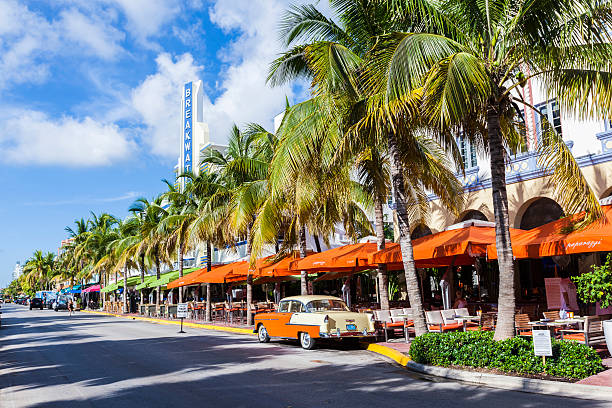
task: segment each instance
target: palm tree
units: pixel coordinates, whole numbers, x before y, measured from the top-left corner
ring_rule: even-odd
[[[40,250],[36,250],[24,266],[23,272],[31,286],[35,288],[40,288],[41,290],[48,289],[49,282],[53,278],[53,274],[55,270],[55,261],[53,252],[44,253]]]
[[[382,203],[388,193],[388,183],[380,183],[381,176],[386,173],[384,162],[389,159],[394,198],[400,225],[400,238],[409,299],[415,313],[415,328],[418,335],[426,332],[425,322],[411,246],[409,208],[424,208],[424,190],[429,189],[442,195],[446,204],[454,204],[453,198],[459,190],[458,182],[448,169],[448,163],[431,143],[432,138],[423,136],[422,131],[405,132],[405,140],[398,140],[389,132],[381,132],[381,126],[371,126],[372,106],[376,106],[376,94],[371,93],[361,74],[367,53],[376,43],[378,37],[412,22],[413,16],[398,19],[385,2],[348,1],[331,3],[341,22],[341,26],[327,18],[312,5],[293,7],[282,22],[281,34],[291,49],[272,64],[269,80],[274,86],[299,76],[312,78],[314,98],[308,120],[302,120],[302,126],[309,121],[314,133],[323,133],[328,136],[338,132],[342,150],[361,167],[360,171],[364,181],[374,181],[367,186],[374,202],[377,236],[380,249],[384,244],[384,230],[382,226]],[[387,293],[385,272],[381,270],[378,277],[382,292]],[[415,129],[415,123],[406,123],[409,129]],[[433,179],[431,171],[443,178]],[[387,303],[384,294],[381,301]],[[338,142],[331,145],[338,147]]]
[[[394,2],[392,9],[396,17],[413,13],[425,17],[420,30],[407,27],[379,38],[372,50],[367,72],[373,87],[382,94],[390,117],[405,117],[416,93],[423,97],[419,109],[427,114],[429,123],[444,132],[453,133],[463,132],[470,142],[489,153],[490,159],[497,250],[500,273],[499,294],[499,318],[495,335],[497,341],[514,335],[515,294],[514,289],[514,269],[510,236],[505,174],[505,156],[516,151],[527,143],[525,132],[520,131],[520,108],[529,109],[542,116],[543,128],[536,146],[540,153],[540,164],[553,172],[551,177],[559,202],[568,214],[584,210],[589,214],[586,222],[601,215],[599,204],[562,138],[539,111],[523,98],[520,91],[527,80],[535,79],[541,82],[549,97],[557,98],[561,108],[582,117],[609,117],[612,99],[609,25],[612,18],[609,3],[580,0],[545,1],[527,0],[518,1],[494,0],[478,2],[467,0],[420,0],[409,2]]]

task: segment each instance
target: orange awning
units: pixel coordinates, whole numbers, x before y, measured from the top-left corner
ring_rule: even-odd
[[[261,258],[256,261],[256,265],[255,272],[254,276],[261,277],[276,277],[296,275],[296,271],[290,270],[290,266],[291,262],[295,261],[297,257],[290,255],[274,263],[269,262],[274,256],[270,256],[265,258]]]
[[[185,286],[204,283],[201,278],[208,273],[207,268],[202,268],[180,278],[168,283],[167,288],[170,289]],[[213,265],[211,272],[212,272],[223,265]]]
[[[234,280],[239,277],[244,277],[246,280],[246,277],[249,272],[249,263],[246,261],[238,261],[225,265],[221,266],[214,270],[206,274],[204,274],[201,278],[202,283],[223,283]]]
[[[605,214],[601,219],[580,230],[564,233],[573,224],[583,219],[584,213],[571,216],[522,232],[516,237],[512,237],[513,254],[515,258],[537,258],[582,253],[612,251],[612,206],[602,206]],[[488,255],[490,259],[497,259],[496,246],[492,244],[488,249]]]
[[[468,265],[473,263],[473,258],[485,255],[489,246],[495,243],[495,229],[491,227],[471,227],[450,230],[426,236],[413,240],[413,250],[416,267],[422,268],[447,266],[452,265]],[[368,258],[369,264],[393,264],[401,267],[402,259],[401,250],[398,244],[388,245],[384,250],[373,253]],[[522,230],[511,229],[512,236],[518,236]]]
[[[290,270],[295,271],[307,270],[311,273],[318,272],[344,272],[357,271],[377,267],[367,262],[369,255],[377,251],[377,245],[374,243],[358,243],[356,244],[351,244],[310,255],[302,259],[295,260],[290,263]]]

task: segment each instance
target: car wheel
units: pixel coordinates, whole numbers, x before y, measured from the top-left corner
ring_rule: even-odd
[[[267,330],[263,324],[259,326],[258,333],[258,339],[260,343],[267,343],[270,341],[270,337],[267,332]]]
[[[305,332],[301,332],[303,333],[300,333],[300,343],[302,348],[308,350],[312,350],[315,346],[316,341],[309,334]]]

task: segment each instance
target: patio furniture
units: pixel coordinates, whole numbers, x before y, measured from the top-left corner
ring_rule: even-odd
[[[560,329],[561,336],[562,340],[568,340],[575,341],[588,346],[595,344],[605,343],[605,339],[603,329],[603,320],[601,316],[585,316],[582,330],[568,329]]]
[[[375,320],[381,322],[383,326],[385,341],[388,341],[388,331],[392,331],[395,332],[395,330],[404,329],[406,323],[405,322],[405,318],[399,315],[404,313],[402,309],[393,309],[391,310],[375,310],[374,312]],[[395,317],[391,314],[394,310]],[[404,334],[406,335],[406,331],[404,330]]]
[[[527,314],[515,314],[515,327],[516,335],[521,336],[532,336],[532,328],[530,324],[529,317]]]
[[[471,326],[466,327],[466,330],[471,331],[490,331],[495,329],[495,323],[497,314],[493,312],[486,312],[481,315],[479,324]]]
[[[449,312],[447,315],[450,315],[450,313],[454,316],[454,310],[448,310],[444,311],[425,311],[426,321],[427,327],[430,332],[443,332],[453,330],[463,329],[464,327],[463,323],[459,323],[453,319],[448,319],[446,323],[443,316],[441,312]]]
[[[559,320],[560,318],[560,314],[558,310],[556,311],[551,311],[543,312],[543,314],[546,319],[555,320]]]

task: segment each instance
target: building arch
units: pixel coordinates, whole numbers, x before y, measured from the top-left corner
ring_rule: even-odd
[[[424,236],[430,235],[432,234],[432,230],[427,226],[426,225],[421,223],[416,226],[411,233],[411,238],[412,240],[423,237]]]
[[[461,214],[458,218],[457,222],[460,222],[470,220],[474,220],[489,221],[486,215],[482,212],[478,210],[472,209],[468,210],[467,210]]]
[[[562,208],[557,202],[550,198],[546,197],[536,197],[525,202],[518,211],[515,220],[515,228],[518,228],[527,230],[538,227],[545,224],[559,219],[565,215]]]

